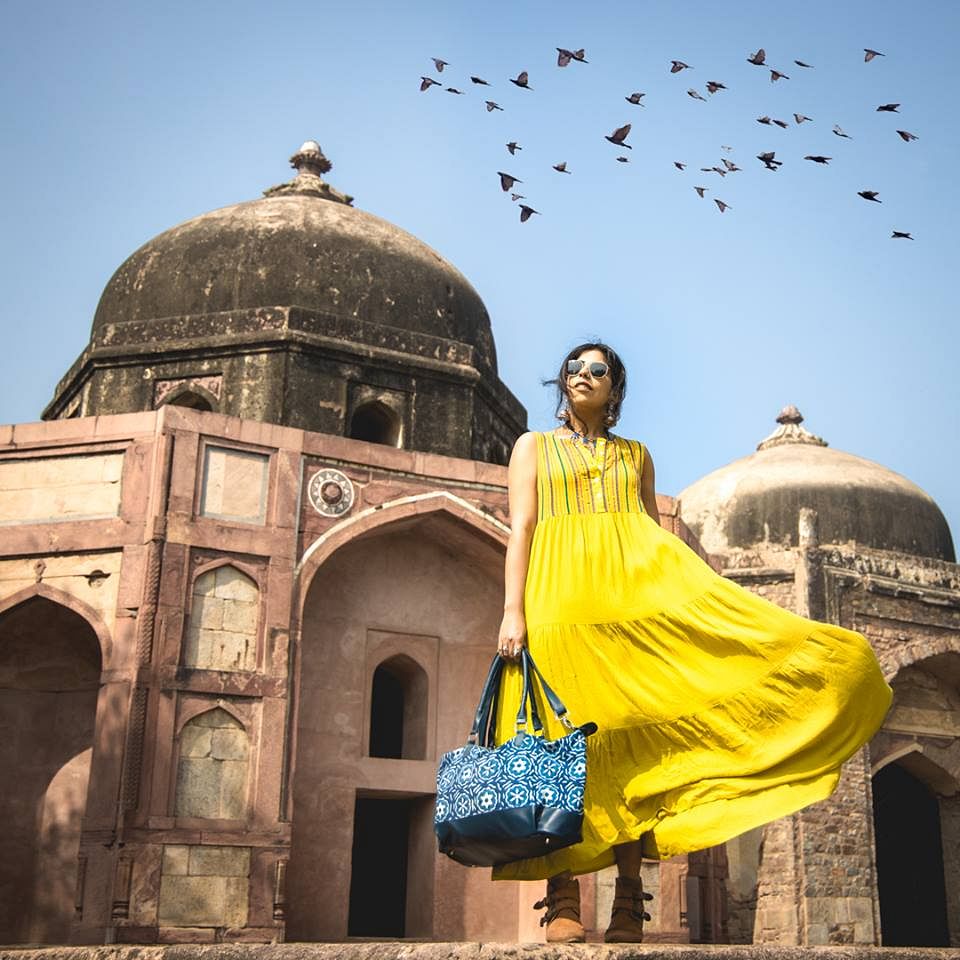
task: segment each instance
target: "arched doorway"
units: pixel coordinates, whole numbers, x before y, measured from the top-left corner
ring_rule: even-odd
[[[101,668],[100,645],[95,631],[82,616],[48,598],[36,596],[0,613],[0,778],[0,821],[4,826],[0,858],[0,943],[67,943],[74,914],[74,897],[81,824],[85,808]]]
[[[432,818],[438,753],[463,743],[493,651],[502,607],[503,544],[445,510],[436,510],[386,522],[341,546],[324,561],[307,587],[300,632],[291,852],[287,876],[287,935],[289,940],[340,940],[346,937],[469,938],[471,907],[480,916],[477,924],[502,925],[499,940],[516,936],[516,891],[476,876],[477,892],[467,896],[463,888],[474,880],[462,867],[438,856]]]
[[[892,762],[876,773],[873,779],[873,798],[882,939],[883,946],[948,946],[947,905],[944,875],[943,841],[938,797],[930,787],[899,762]]]

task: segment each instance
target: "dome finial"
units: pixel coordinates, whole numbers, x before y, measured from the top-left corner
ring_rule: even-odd
[[[296,194],[307,195],[352,206],[353,197],[336,190],[322,179],[322,175],[332,170],[332,164],[324,155],[319,144],[313,140],[307,140],[290,159],[291,166],[297,169],[297,174],[291,181],[264,190],[264,196]]]
[[[803,417],[796,405],[790,404],[782,408],[775,420],[781,425],[757,445],[757,450],[789,443],[803,443],[824,446],[828,445],[826,441],[819,437],[814,435],[801,426]]]

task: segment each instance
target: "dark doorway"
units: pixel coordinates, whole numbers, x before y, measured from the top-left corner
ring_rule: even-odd
[[[403,679],[386,666],[381,665],[374,672],[371,695],[371,718],[369,752],[371,757],[391,758],[398,759],[403,757],[404,708],[405,696]]]
[[[937,798],[926,785],[897,763],[891,763],[873,777],[873,798],[882,938],[883,946],[945,946],[949,945],[939,805]]]
[[[411,800],[357,797],[355,807],[348,929],[348,936],[402,938],[406,933],[406,899]]]
[[[351,421],[349,434],[351,438],[393,446],[397,445],[399,434],[400,422],[396,414],[385,405],[376,401],[361,404],[354,412]]]

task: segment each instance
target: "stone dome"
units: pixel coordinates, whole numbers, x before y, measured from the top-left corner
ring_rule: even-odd
[[[473,365],[496,372],[496,357],[489,316],[481,298],[465,277],[431,248],[399,227],[353,207],[352,198],[333,189],[320,176],[332,168],[315,141],[307,141],[290,160],[299,172],[291,182],[266,190],[264,197],[211,211],[163,232],[135,251],[116,271],[103,292],[93,322],[92,343],[110,342],[115,324],[175,317],[203,317],[203,335],[210,336],[210,315],[221,314],[228,325],[230,311],[293,305],[323,315],[379,323],[386,327],[445,338],[473,348]],[[190,339],[190,323],[183,325],[183,337]]]
[[[820,543],[852,543],[954,562],[954,546],[948,525],[935,501],[909,479],[875,462],[832,448],[801,426],[803,418],[792,405],[778,415],[779,428],[758,444],[757,451],[714,471],[690,485],[679,494],[680,514],[708,552],[723,555],[764,543],[797,547],[799,510],[807,506],[817,512]]]

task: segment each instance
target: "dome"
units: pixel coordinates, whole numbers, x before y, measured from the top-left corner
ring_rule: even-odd
[[[689,486],[679,494],[680,514],[708,552],[722,555],[764,543],[797,547],[799,512],[803,506],[817,511],[820,543],[851,543],[954,562],[954,549],[950,530],[936,502],[909,479],[875,462],[830,447],[800,425],[804,417],[791,405],[777,417],[780,427],[758,445],[756,452],[714,471]]]
[[[370,320],[392,329],[436,336],[473,347],[473,365],[496,372],[496,358],[489,317],[481,298],[463,275],[431,248],[402,229],[352,206],[352,198],[335,190],[320,178],[331,167],[315,141],[307,141],[290,160],[299,172],[292,182],[267,190],[262,198],[229,206],[193,218],[158,235],[138,249],[118,268],[103,292],[93,321],[92,342],[99,345],[111,341],[117,324],[175,317],[193,318],[197,335],[210,336],[212,315],[276,306],[294,306],[328,316],[360,321]],[[184,339],[191,337],[190,319],[182,327]]]

